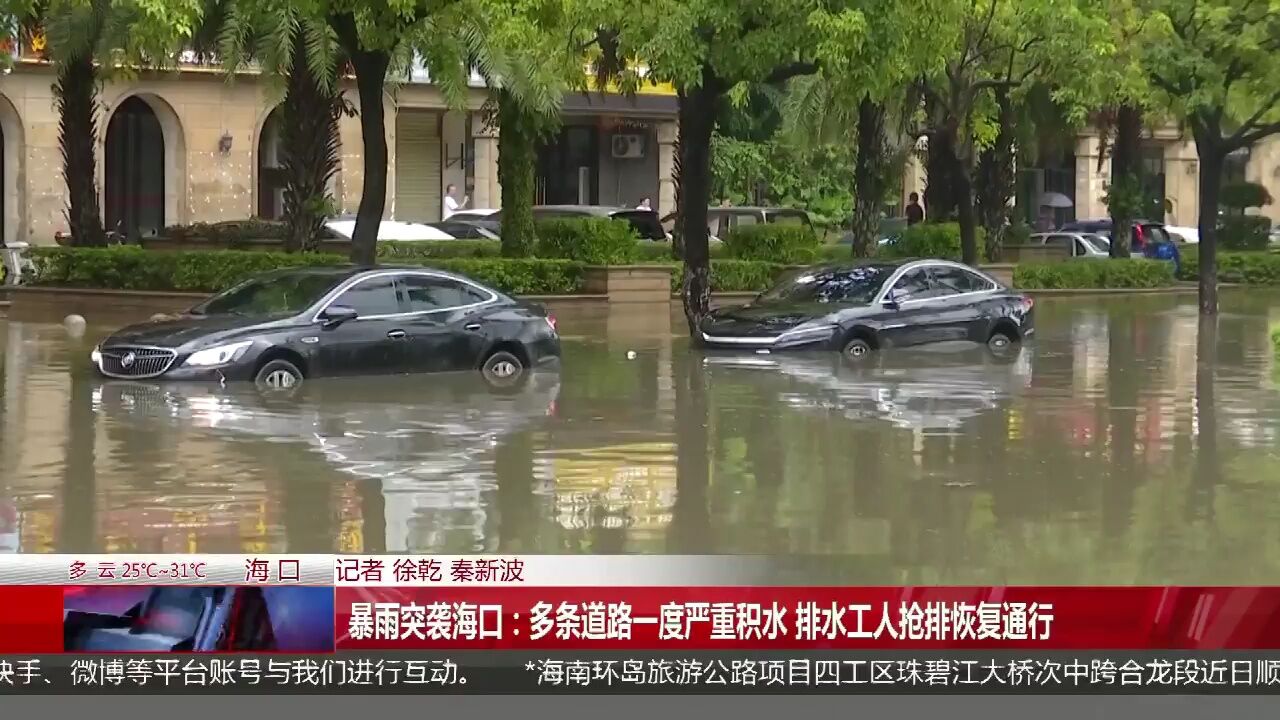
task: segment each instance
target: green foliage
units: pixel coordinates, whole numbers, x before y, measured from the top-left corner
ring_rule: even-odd
[[[788,264],[807,264],[815,261],[821,244],[812,228],[799,225],[755,224],[734,228],[722,239],[727,255],[732,258],[743,260],[759,260],[768,262]]]
[[[1280,360],[1280,326],[1272,327],[1270,336],[1274,351],[1275,356]]]
[[[1217,255],[1218,277],[1221,282],[1257,286],[1280,286],[1280,254],[1261,252],[1224,252]],[[1199,269],[1198,256],[1191,254],[1183,255],[1179,277],[1184,280],[1193,280],[1197,278]]]
[[[788,269],[788,265],[755,260],[722,259],[711,261],[711,287],[714,292],[762,292],[773,286],[779,275]],[[684,269],[683,265],[673,265],[672,288],[674,294],[678,294],[682,287]]]
[[[251,241],[270,240],[284,242],[287,229],[283,222],[252,218],[251,219],[208,223],[199,222],[186,225],[174,225],[164,228],[160,235],[164,239],[186,242],[207,242],[213,245],[226,245],[231,247]]]
[[[1107,260],[1081,259],[1058,262],[1020,264],[1014,269],[1013,285],[1020,289],[1093,289],[1116,288],[1154,288],[1170,286],[1174,281],[1174,268],[1171,262],[1142,259],[1113,259]]]
[[[898,258],[938,258],[954,260],[961,260],[960,229],[958,223],[921,223],[904,229],[894,242],[881,246],[878,252],[884,256]],[[979,228],[978,246],[980,250],[984,247],[981,229]]]
[[[570,258],[588,264],[599,265],[631,263],[636,260],[638,239],[629,224],[605,218],[568,218],[543,220],[536,224],[537,242],[536,255],[545,258]]]
[[[216,292],[227,288],[254,274],[288,267],[344,264],[344,258],[338,255],[315,253],[286,253],[224,250],[212,251],[154,252],[135,247],[119,246],[108,248],[39,248],[31,253],[36,268],[29,280],[36,285],[160,291]],[[427,266],[462,274],[500,290],[516,294],[569,294],[582,291],[584,263],[566,260],[463,258],[448,259],[416,258],[403,263]]]
[[[426,259],[479,258],[495,258],[501,256],[501,243],[496,240],[438,240],[440,241],[379,242],[377,246],[379,260],[393,263],[404,262],[415,262]]]
[[[1258,183],[1250,182],[1234,182],[1224,184],[1220,191],[1220,203],[1226,207],[1241,210],[1266,206],[1271,203],[1272,199],[1266,187]]]
[[[713,137],[712,151],[713,197],[739,205],[762,204],[806,209],[818,225],[840,225],[852,211],[853,145],[846,143],[830,143],[805,147],[778,136],[763,142],[742,140],[718,134]]]
[[[1005,230],[1004,243],[1006,246],[1017,245],[1025,245],[1029,243],[1032,232],[1032,228],[1024,223],[1014,223]]]
[[[1246,251],[1258,251],[1267,250],[1269,243],[1270,219],[1264,216],[1240,215],[1224,216],[1219,220],[1218,229],[1218,241],[1221,247],[1229,250]]]

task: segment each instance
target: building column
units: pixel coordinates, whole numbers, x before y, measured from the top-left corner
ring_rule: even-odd
[[[658,146],[658,185],[657,210],[660,217],[676,211],[675,173],[676,163],[676,145],[678,134],[677,123],[673,121],[657,123],[656,133]]]
[[[440,196],[441,200],[441,217],[443,217],[443,203],[449,185],[454,185],[460,189],[457,199],[461,201],[463,195],[469,194],[466,185],[466,156],[468,140],[466,130],[467,115],[463,112],[449,111],[443,114],[441,122],[441,150],[440,154],[441,170]],[[474,203],[474,198],[471,198],[473,207],[481,207]]]
[[[1198,152],[1193,141],[1189,140],[1168,142],[1164,147],[1165,179],[1166,215],[1162,220],[1173,226],[1198,227],[1199,203],[1199,163]]]
[[[1110,173],[1110,164],[1109,157],[1103,160],[1101,171],[1099,171],[1099,157],[1102,151],[1100,138],[1095,134],[1078,136],[1075,154],[1075,188],[1076,218],[1082,220],[1103,218],[1109,216],[1105,200]]]
[[[501,188],[498,171],[498,139],[499,129],[495,123],[492,128],[486,120],[483,113],[475,113],[472,118],[472,135],[474,139],[474,178],[475,186],[472,192],[471,207],[480,208],[501,209]]]

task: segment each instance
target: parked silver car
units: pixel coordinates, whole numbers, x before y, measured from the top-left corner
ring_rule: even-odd
[[[1070,248],[1071,258],[1108,258],[1110,251],[1110,241],[1105,237],[1096,233],[1066,232],[1037,233],[1030,236],[1030,243],[1035,244]]]

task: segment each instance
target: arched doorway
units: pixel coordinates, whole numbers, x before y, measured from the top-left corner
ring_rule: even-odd
[[[159,120],[149,104],[138,96],[132,96],[120,103],[111,117],[105,137],[104,188],[104,211],[107,230],[118,230],[129,238],[145,237],[157,234],[165,227],[166,186],[165,137]]]
[[[264,122],[258,137],[257,154],[257,199],[256,210],[258,217],[265,219],[279,219],[283,217],[284,197],[284,180],[282,168],[282,155],[280,125],[281,112],[278,108],[271,111]]]
[[[25,193],[22,162],[24,143],[22,122],[15,107],[4,95],[0,94],[0,241],[11,242],[24,239]]]

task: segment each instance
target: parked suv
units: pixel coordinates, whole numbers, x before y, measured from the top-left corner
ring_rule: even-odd
[[[1131,240],[1130,249],[1132,254],[1140,255],[1148,241],[1160,242],[1172,240],[1163,223],[1144,220],[1134,220],[1131,229]],[[1070,222],[1062,226],[1059,231],[1098,234],[1110,239],[1112,235],[1112,222],[1110,218],[1096,219]]]
[[[789,208],[751,206],[722,206],[708,208],[708,231],[711,238],[716,239],[723,238],[728,232],[736,227],[759,224],[790,224],[812,227],[812,223],[807,211]],[[662,217],[662,226],[667,233],[674,232],[676,217],[675,212]]]
[[[629,223],[635,232],[642,240],[663,241],[669,239],[659,220],[656,211],[637,208],[630,208],[588,205],[542,205],[533,207],[533,213],[535,220],[558,218],[587,217],[601,217],[625,221]],[[489,216],[490,221],[500,224],[502,215],[501,210]]]

